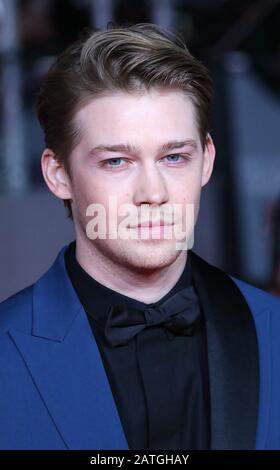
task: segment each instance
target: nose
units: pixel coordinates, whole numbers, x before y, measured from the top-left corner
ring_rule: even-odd
[[[137,180],[135,185],[134,198],[134,204],[137,205],[145,204],[154,205],[160,205],[166,203],[168,200],[168,192],[165,180],[159,169],[154,166],[149,166],[149,168],[143,168],[140,175],[138,174]]]

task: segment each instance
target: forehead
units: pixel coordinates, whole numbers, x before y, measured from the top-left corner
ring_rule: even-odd
[[[83,139],[91,141],[96,140],[105,140],[111,143],[116,143],[123,139],[129,139],[139,144],[151,137],[155,140],[178,139],[189,138],[198,139],[198,133],[193,103],[187,95],[179,91],[159,91],[153,90],[139,93],[131,94],[119,92],[93,98],[90,102],[77,113],[76,122],[81,132]]]

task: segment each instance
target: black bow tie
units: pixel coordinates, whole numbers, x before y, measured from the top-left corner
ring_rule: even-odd
[[[105,327],[105,336],[110,346],[116,346],[126,344],[141,331],[147,327],[163,324],[166,329],[174,334],[183,335],[193,335],[195,325],[200,313],[200,306],[198,298],[193,287],[189,286],[171,297],[166,301],[160,305],[151,305],[144,310],[128,307],[114,306],[110,306],[108,310],[108,315]]]

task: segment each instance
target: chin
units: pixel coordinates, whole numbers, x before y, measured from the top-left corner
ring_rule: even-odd
[[[137,270],[143,270],[148,271],[166,267],[170,265],[178,258],[180,251],[176,250],[174,243],[165,243],[153,240],[143,243],[134,243],[130,246],[127,245],[120,248],[116,254],[118,261],[118,263]]]

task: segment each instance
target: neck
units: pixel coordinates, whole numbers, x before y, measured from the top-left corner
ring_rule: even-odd
[[[103,255],[92,243],[77,237],[76,242],[76,258],[81,267],[93,278],[101,284],[113,290],[126,296],[148,304],[156,302],[169,292],[179,279],[185,267],[187,256],[187,251],[182,251],[171,265],[149,270],[139,270],[132,266],[122,265],[117,263]]]

